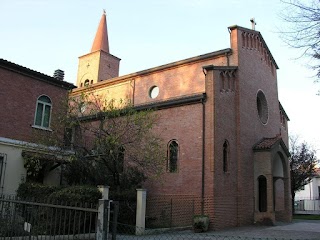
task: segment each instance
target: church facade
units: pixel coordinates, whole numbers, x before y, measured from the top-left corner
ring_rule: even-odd
[[[103,13],[91,51],[87,54],[79,58],[77,88],[72,91],[71,97],[90,92],[108,99],[128,99],[138,109],[156,108],[159,119],[154,129],[168,145],[167,172],[161,177],[162,181],[149,181],[144,185],[149,195],[186,196],[193,196],[199,199],[199,213],[209,214],[212,229],[278,220],[291,221],[291,202],[289,168],[288,136],[287,123],[289,119],[278,99],[277,76],[278,66],[260,32],[238,26],[229,27],[231,47],[126,75],[119,76],[120,59],[109,52],[106,17]],[[174,156],[169,153],[172,146],[177,150]]]

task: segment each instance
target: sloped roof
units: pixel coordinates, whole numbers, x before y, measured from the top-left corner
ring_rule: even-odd
[[[287,120],[287,121],[291,121],[290,120],[282,105],[279,100],[279,107],[280,109],[283,113]]]
[[[3,68],[32,78],[38,80],[43,81],[52,85],[58,86],[69,90],[74,88],[77,87],[68,82],[59,80],[53,77],[39,72],[20,65],[11,62],[0,58],[0,68]]]
[[[263,138],[260,140],[253,146],[253,150],[256,151],[262,151],[271,150],[276,144],[280,144],[283,149],[287,155],[288,156],[290,156],[290,154],[287,147],[283,141],[281,135],[276,135],[275,137],[271,138]]]

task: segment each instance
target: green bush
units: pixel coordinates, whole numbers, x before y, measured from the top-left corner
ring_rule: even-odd
[[[54,192],[49,195],[48,200],[51,202],[59,202],[80,203],[84,203],[97,204],[98,200],[102,198],[102,194],[101,193],[97,188],[98,187],[88,186],[69,186],[71,187],[66,187]]]
[[[44,201],[46,201],[49,195],[59,190],[61,187],[46,185],[41,184],[32,182],[27,182],[25,183],[21,183],[17,191],[17,197],[24,200]]]
[[[90,186],[77,186],[61,187],[46,185],[31,182],[27,182],[19,185],[19,187],[17,191],[17,195],[19,199],[28,200],[39,201],[43,202],[43,201],[55,203],[88,203],[97,204],[99,198],[100,200],[102,196],[100,192],[96,187]]]

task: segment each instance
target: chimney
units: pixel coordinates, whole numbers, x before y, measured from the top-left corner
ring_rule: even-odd
[[[58,69],[54,71],[54,73],[53,77],[57,79],[58,80],[63,81],[64,79],[64,71],[59,69]]]

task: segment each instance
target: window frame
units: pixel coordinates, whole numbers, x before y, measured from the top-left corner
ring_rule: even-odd
[[[50,130],[51,121],[52,111],[52,101],[50,97],[46,95],[41,95],[37,98],[36,105],[36,106],[34,118],[34,122],[33,127],[41,129]],[[43,112],[39,113],[41,118],[41,122],[40,126],[37,122],[38,116],[38,110],[40,103],[42,106],[42,111]],[[49,107],[49,113],[48,122],[48,126],[46,126],[44,125],[45,121],[46,107]],[[49,102],[42,101],[40,98],[42,97],[46,97],[49,101]]]
[[[179,157],[180,149],[178,141],[175,139],[173,139],[169,141],[167,147],[167,172],[172,173],[177,173],[179,168],[178,167]],[[175,165],[174,167],[172,163],[171,146],[175,143],[176,145],[176,154]]]
[[[226,139],[223,144],[223,172],[226,173],[229,171],[229,164],[230,146],[228,141]]]

